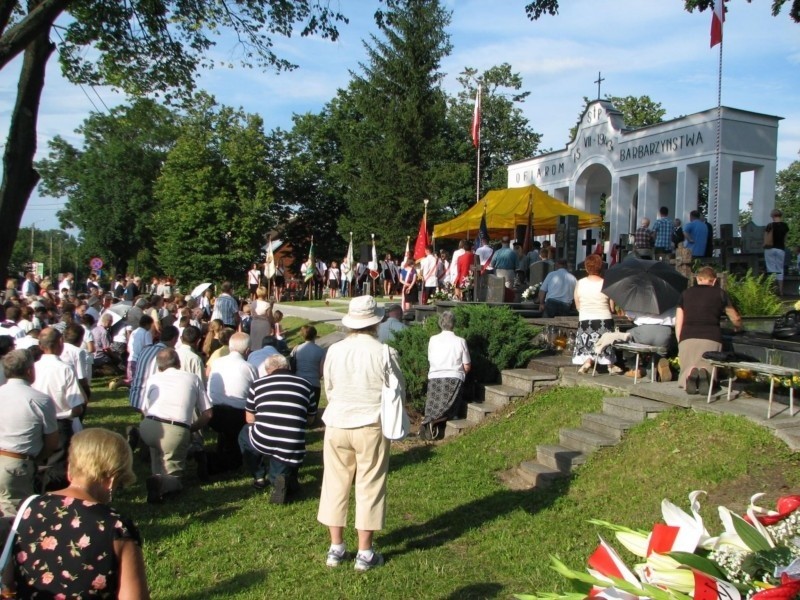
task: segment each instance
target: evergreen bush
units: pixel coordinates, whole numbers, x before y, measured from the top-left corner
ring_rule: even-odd
[[[766,272],[756,277],[749,268],[744,276],[729,275],[727,283],[727,291],[731,298],[733,304],[742,316],[773,316],[783,313],[783,306],[781,300],[774,292],[775,276]]]
[[[533,341],[538,332],[507,307],[492,307],[484,305],[466,305],[454,308],[456,320],[455,333],[467,341],[472,364],[469,380],[479,383],[497,383],[503,369],[522,367],[540,351],[534,347]],[[438,316],[431,316],[420,326],[413,326],[395,334],[390,345],[398,351],[402,371],[406,380],[407,403],[418,412],[424,412],[429,364],[427,358],[429,338],[440,332],[438,325]]]

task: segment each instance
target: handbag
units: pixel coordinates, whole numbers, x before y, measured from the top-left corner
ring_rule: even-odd
[[[20,506],[8,536],[0,558],[0,574],[4,571],[7,564],[11,556],[12,551],[20,522],[22,517],[29,505],[38,495],[35,494],[28,497]]]
[[[402,378],[402,373],[398,374],[392,366],[388,344],[383,344],[384,372],[384,382],[381,395],[381,424],[383,436],[390,440],[402,440],[407,436],[410,430],[410,421],[404,406],[405,395],[404,382]]]
[[[764,249],[771,249],[774,243],[773,232],[772,224],[770,224],[765,228],[764,239]]]

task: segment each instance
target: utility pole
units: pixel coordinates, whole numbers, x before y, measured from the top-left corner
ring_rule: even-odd
[[[49,268],[49,275],[52,282],[53,276],[53,243],[52,232],[51,230],[50,239],[50,245]]]
[[[34,222],[31,226],[31,237],[30,252],[31,262],[33,262],[34,258],[34,240],[35,224]]]

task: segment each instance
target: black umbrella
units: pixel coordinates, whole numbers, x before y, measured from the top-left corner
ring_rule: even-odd
[[[659,261],[628,257],[623,261],[608,269],[604,277],[602,291],[624,310],[659,315],[676,306],[682,292],[687,286],[688,280],[668,263]]]

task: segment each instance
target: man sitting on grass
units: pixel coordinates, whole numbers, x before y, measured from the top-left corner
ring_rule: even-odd
[[[285,504],[288,495],[296,493],[299,489],[297,475],[305,455],[305,437],[307,425],[312,424],[316,416],[317,407],[311,385],[304,379],[290,372],[287,358],[278,353],[267,357],[265,364],[267,375],[254,381],[248,393],[245,417],[247,423],[239,435],[239,444],[246,465],[254,477],[253,486],[257,489],[265,489],[268,480],[273,486],[270,502],[276,504]]]

